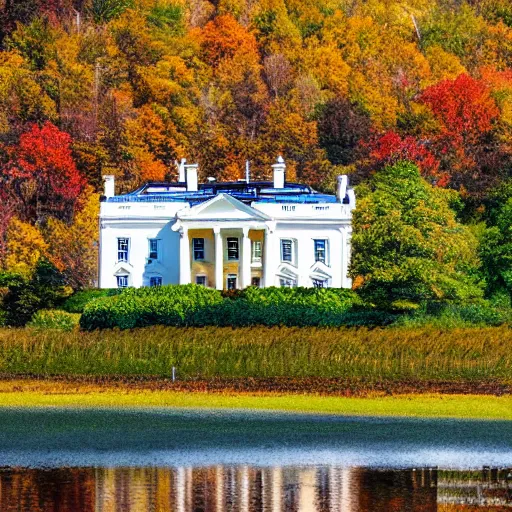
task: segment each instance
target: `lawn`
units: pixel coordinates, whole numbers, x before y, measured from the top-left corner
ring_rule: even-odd
[[[444,417],[474,419],[512,420],[512,395],[505,395],[500,397],[492,396],[423,394],[390,396],[376,395],[363,398],[298,394],[264,393],[246,393],[222,392],[214,393],[140,389],[132,387],[79,383],[22,380],[22,381],[0,381],[0,407],[81,407],[152,408],[157,407],[245,409],[344,415],[431,417]]]

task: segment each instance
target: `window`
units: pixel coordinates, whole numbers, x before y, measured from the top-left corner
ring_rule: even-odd
[[[152,287],[161,286],[162,284],[162,277],[158,276],[152,276],[154,277],[150,277],[150,286]]]
[[[233,274],[229,274],[227,277],[227,289],[230,290],[235,290],[237,287],[237,276]]]
[[[251,285],[256,287],[260,287],[261,283],[261,278],[259,277],[252,277],[251,281]]]
[[[128,262],[129,256],[129,238],[118,238],[118,262]]]
[[[296,280],[288,278],[280,278],[280,286],[283,287],[291,288],[296,287]]]
[[[252,258],[251,256],[252,263],[260,263],[262,259],[262,245],[261,241],[252,241]]]
[[[207,279],[205,275],[199,275],[197,276],[196,277],[196,284],[202,286],[207,286]]]
[[[327,286],[327,280],[314,279],[312,280],[314,288],[326,288]]]
[[[159,240],[157,239],[149,239],[149,259],[154,260],[158,260],[159,258]]]
[[[325,240],[314,240],[314,251],[315,261],[317,262],[321,262],[325,264],[327,263],[326,253],[327,251],[327,241]]]
[[[205,258],[205,242],[204,238],[193,238],[193,256],[195,261],[202,260],[206,259]]]
[[[117,277],[116,275],[117,283],[117,287],[120,288],[127,288],[128,286],[128,275],[118,275]]]
[[[293,260],[293,243],[291,239],[282,239],[281,242],[281,260],[284,262],[292,262]]]
[[[239,242],[238,238],[228,237],[227,240],[227,252],[228,260],[238,260],[239,258]]]

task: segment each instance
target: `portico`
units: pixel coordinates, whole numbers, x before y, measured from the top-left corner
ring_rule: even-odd
[[[172,229],[180,233],[180,284],[196,283],[219,289],[239,289],[255,284],[262,286],[264,281],[264,257],[268,249],[268,242],[271,236],[272,222],[263,214],[227,195],[221,194],[210,201],[191,208],[181,214]]]

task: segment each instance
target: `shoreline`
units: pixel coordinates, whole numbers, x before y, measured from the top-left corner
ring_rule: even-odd
[[[512,421],[512,393],[500,396],[490,395],[425,393],[388,395],[381,393],[372,393],[364,397],[354,397],[300,393],[229,391],[220,392],[190,391],[169,388],[161,389],[105,384],[48,380],[13,379],[0,381],[0,408],[37,408],[42,407],[65,408],[137,408],[150,410],[159,408],[220,409],[237,409],[353,416],[437,418],[498,420]]]

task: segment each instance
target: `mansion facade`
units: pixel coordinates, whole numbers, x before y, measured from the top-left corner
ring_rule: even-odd
[[[351,287],[348,272],[350,249],[352,211],[355,207],[355,193],[348,185],[347,176],[338,176],[336,195],[321,194],[304,185],[286,182],[286,164],[280,156],[273,166],[273,181],[252,181],[248,178],[235,182],[223,183],[212,180],[204,184],[198,184],[197,165],[188,165],[181,160],[178,183],[148,183],[132,193],[115,196],[114,176],[105,176],[105,193],[101,203],[100,223],[99,287],[104,288],[151,286],[194,283],[222,290],[259,286]]]

